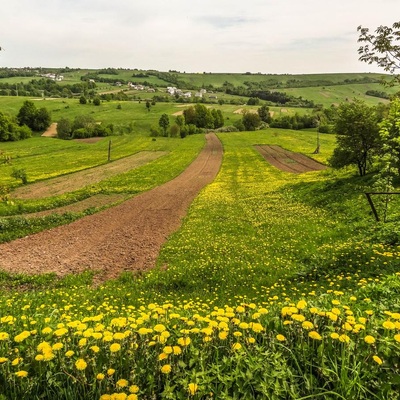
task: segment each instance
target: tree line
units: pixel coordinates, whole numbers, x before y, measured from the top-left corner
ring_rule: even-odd
[[[38,109],[32,101],[27,100],[23,104],[18,113],[17,116],[12,116],[0,111],[0,141],[14,141],[26,139],[32,136],[32,131],[40,132],[45,130],[50,126],[51,120],[51,113],[44,107]]]

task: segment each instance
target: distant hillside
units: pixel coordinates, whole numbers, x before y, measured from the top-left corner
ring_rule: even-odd
[[[300,107],[313,107],[318,104],[327,107],[333,104],[349,101],[355,97],[362,99],[371,105],[380,102],[388,102],[389,96],[399,91],[397,87],[386,87],[381,84],[389,76],[384,74],[368,73],[313,74],[293,75],[288,74],[234,73],[188,73],[171,70],[167,72],[151,70],[105,68],[97,70],[63,68],[59,69],[44,68],[38,69],[31,68],[19,69],[0,68],[0,95],[27,95],[38,96],[39,91],[47,90],[45,96],[50,97],[56,93],[54,86],[41,87],[41,83],[30,84],[30,82],[39,80],[48,75],[54,74],[63,77],[55,83],[65,88],[58,91],[57,97],[68,97],[80,95],[90,89],[89,83],[95,83],[95,91],[100,94],[123,92],[128,96],[119,100],[127,100],[131,98],[151,99],[157,95],[157,101],[166,100],[175,101],[179,99],[166,95],[166,88],[170,86],[178,88],[182,90],[195,92],[203,88],[214,93],[212,97],[215,102],[222,99],[229,102],[237,99],[236,104],[247,102],[247,98],[254,97],[268,101],[277,97],[288,96],[292,105]],[[155,94],[136,91],[127,85],[144,85],[151,88]],[[206,96],[200,100],[206,102],[214,102]],[[164,96],[162,100],[159,95]]]

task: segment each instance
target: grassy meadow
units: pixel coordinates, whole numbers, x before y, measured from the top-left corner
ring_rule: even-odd
[[[400,199],[390,203],[387,223],[375,223],[364,194],[373,184],[373,173],[360,179],[352,168],[295,174],[282,172],[268,164],[254,148],[256,144],[278,145],[326,163],[335,146],[335,135],[320,134],[320,154],[312,154],[316,147],[316,132],[269,129],[252,132],[218,133],[224,149],[222,167],[214,182],[202,190],[191,206],[179,230],[170,237],[160,253],[155,269],[141,274],[125,273],[115,280],[94,287],[92,272],[60,279],[52,275],[30,276],[0,272],[0,400],[65,399],[137,400],[170,399],[217,400],[288,399],[400,399],[400,253],[398,224]],[[143,151],[167,151],[163,157],[125,173],[63,195],[33,200],[6,199],[0,203],[0,243],[74,220],[94,211],[28,219],[23,214],[71,204],[98,194],[121,194],[132,196],[168,181],[184,170],[206,143],[203,133],[180,139],[149,137],[149,127],[157,124],[161,114],[168,113],[172,124],[175,113],[184,108],[172,103],[158,103],[148,112],[143,102],[102,102],[100,106],[80,105],[77,99],[36,100],[51,111],[54,123],[61,117],[73,118],[81,114],[91,114],[98,122],[115,124],[115,135],[91,144],[36,136],[25,141],[0,143],[0,157],[11,157],[11,164],[0,163],[0,187],[14,188],[22,184],[10,176],[14,167],[26,170],[29,184],[107,163],[108,143],[112,140],[112,161]],[[15,115],[25,99],[20,97],[0,97],[0,109]],[[214,85],[235,79],[266,79],[257,75],[212,74]],[[223,111],[226,126],[240,118],[235,105],[214,105]],[[180,74],[200,86],[207,74]],[[324,90],[333,101],[342,86],[328,86]],[[309,111],[271,107],[272,112],[283,114]],[[321,88],[308,88],[310,97],[315,89],[316,103]],[[328,77],[341,83],[343,76],[338,74]],[[79,72],[64,74],[78,81]],[[348,97],[354,87],[339,95]]]

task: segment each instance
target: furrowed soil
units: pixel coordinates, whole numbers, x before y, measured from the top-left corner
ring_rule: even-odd
[[[326,166],[304,155],[299,153],[295,153],[284,149],[279,146],[275,145],[255,145],[256,150],[260,152],[260,153],[270,164],[279,169],[286,172],[301,173],[326,169]]]
[[[79,273],[85,270],[97,271],[96,281],[100,282],[117,276],[124,271],[134,271],[148,270],[154,266],[161,247],[170,235],[179,228],[190,204],[204,186],[212,182],[217,174],[221,165],[223,152],[222,146],[215,134],[207,134],[206,144],[200,154],[184,172],[174,179],[150,191],[143,193],[116,206],[83,218],[68,225],[62,226],[7,243],[0,244],[0,269],[14,273],[36,274],[53,272],[60,276]]]
[[[127,157],[106,164],[76,172],[70,175],[66,175],[19,187],[11,193],[11,198],[22,199],[37,199],[59,195],[69,192],[71,192],[123,173],[153,161],[168,153],[160,151],[154,152],[143,151]]]

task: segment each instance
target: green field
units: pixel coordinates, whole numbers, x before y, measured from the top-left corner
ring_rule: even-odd
[[[60,279],[52,275],[30,276],[0,273],[0,399],[130,399],[283,399],[400,399],[400,254],[398,222],[400,211],[400,199],[390,203],[387,223],[375,223],[364,195],[374,181],[373,173],[359,178],[353,168],[294,174],[283,172],[268,164],[254,148],[256,144],[278,145],[326,163],[335,146],[335,135],[320,135],[320,154],[314,155],[317,133],[269,128],[253,132],[218,133],[224,149],[223,164],[214,182],[202,190],[191,206],[179,230],[172,235],[162,249],[155,269],[142,274],[126,273],[101,285],[94,285],[92,272]],[[149,137],[150,125],[156,125],[162,113],[168,114],[172,123],[174,113],[184,109],[173,103],[158,103],[148,112],[143,102],[102,102],[100,106],[79,104],[77,99],[36,100],[51,111],[53,120],[90,113],[98,122],[115,124],[115,135],[91,144],[37,136],[20,142],[0,143],[0,156],[11,156],[11,164],[0,163],[0,187],[15,187],[22,184],[11,176],[13,168],[25,169],[30,183],[106,164],[109,139],[112,143],[112,161],[144,150],[169,152],[158,159],[131,171],[66,194],[37,200],[5,200],[0,202],[0,241],[4,242],[80,218],[85,212],[56,217],[27,219],[23,214],[71,204],[98,194],[122,194],[130,197],[168,181],[183,171],[203,147],[205,139],[203,133],[180,139]],[[338,85],[323,88],[328,103],[337,97],[362,96],[354,84],[344,88]],[[15,116],[25,97],[0,97],[0,109]],[[240,118],[238,108],[257,109],[257,106],[214,105],[222,110],[228,125]],[[276,115],[311,111],[271,107]],[[309,96],[319,98],[321,88],[307,88]],[[214,76],[215,83],[231,75]],[[340,81],[344,76],[332,75],[330,79]],[[297,97],[304,88],[293,92]]]
[[[266,84],[265,90],[285,92],[304,99],[311,100],[316,104],[321,104],[327,107],[333,104],[338,104],[345,101],[349,101],[355,97],[361,98],[371,105],[387,101],[379,98],[364,95],[367,90],[376,90],[392,94],[396,93],[397,88],[383,87],[379,82],[383,79],[388,79],[387,75],[367,73],[357,73],[293,75],[236,73],[194,73],[174,72],[164,73],[164,79],[158,78],[159,71],[147,71],[118,69],[116,74],[98,74],[99,77],[117,81],[142,83],[146,82],[156,88],[156,94],[143,91],[129,91],[126,85],[117,87],[111,83],[96,81],[96,89],[98,93],[105,93],[123,91],[130,95],[134,95],[143,99],[152,99],[154,95],[165,95],[165,86],[175,86],[179,87],[179,83],[184,85],[184,90],[190,90],[194,92],[203,87],[212,87],[218,98],[226,101],[243,99],[243,103],[247,102],[247,98],[243,97],[228,95],[220,91],[224,84],[228,83],[236,87],[246,87],[246,82]],[[81,78],[89,73],[96,74],[97,70],[87,70],[83,69],[63,72],[64,80],[57,83],[61,86],[83,82]],[[21,82],[27,83],[34,78],[30,77],[14,77],[10,78],[1,78],[0,82],[16,85]],[[141,74],[147,75],[146,77],[134,76]]]

